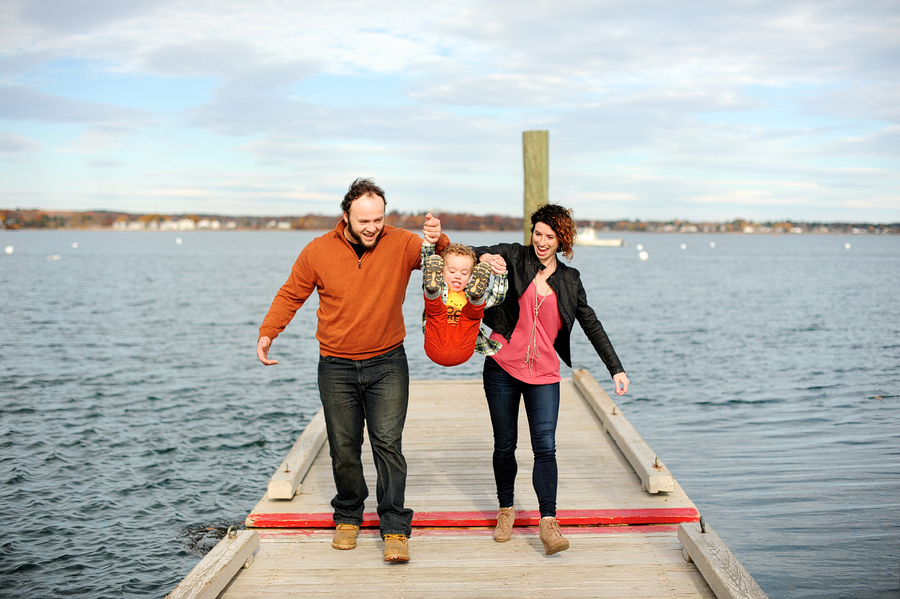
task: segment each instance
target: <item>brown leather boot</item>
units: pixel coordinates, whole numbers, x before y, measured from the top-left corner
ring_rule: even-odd
[[[343,523],[337,525],[332,544],[333,549],[346,550],[355,549],[357,542],[357,535],[360,527],[356,525]]]
[[[544,547],[546,555],[551,555],[569,548],[569,541],[562,536],[558,523],[555,517],[543,517],[540,521],[540,539]]]
[[[410,561],[409,546],[408,538],[404,535],[400,534],[386,534],[384,537],[384,561],[389,562],[406,562]]]
[[[515,519],[515,508],[513,506],[506,508],[500,508],[497,519],[497,523],[493,535],[494,540],[497,542],[506,542],[510,540]]]

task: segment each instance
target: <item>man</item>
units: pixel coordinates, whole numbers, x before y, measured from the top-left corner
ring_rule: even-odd
[[[385,192],[368,178],[355,180],[341,203],[343,218],[333,230],[311,241],[301,252],[286,283],[278,291],[259,331],[257,356],[264,365],[278,364],[267,357],[272,343],[315,289],[319,296],[317,339],[320,345],[318,384],[324,412],[337,494],[332,501],[336,530],[332,544],[335,549],[354,549],[368,491],[360,459],[364,426],[368,431],[377,473],[376,497],[385,561],[409,561],[408,541],[413,511],[404,507],[407,466],[401,450],[401,439],[408,405],[409,371],[403,344],[405,333],[402,305],[412,270],[419,268],[422,239],[410,231],[385,225]],[[440,221],[428,213],[423,231],[427,241],[443,247],[450,241],[441,233]]]

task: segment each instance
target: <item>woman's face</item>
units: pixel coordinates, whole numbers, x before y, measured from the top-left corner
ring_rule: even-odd
[[[550,226],[542,222],[537,222],[534,227],[531,242],[539,259],[543,262],[550,261],[555,255],[559,247],[559,241],[555,232]]]

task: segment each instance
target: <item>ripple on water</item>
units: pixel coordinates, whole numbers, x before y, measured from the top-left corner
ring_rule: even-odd
[[[12,596],[95,598],[165,596],[198,561],[198,555],[232,524],[239,524],[259,499],[271,474],[319,408],[316,380],[315,297],[272,347],[281,364],[263,369],[254,358],[259,322],[297,255],[304,234],[191,235],[178,247],[171,236],[86,232],[79,238],[81,259],[43,264],[54,248],[40,248],[41,268],[21,268],[0,317],[0,330],[11,331],[0,362],[0,502],[7,526],[0,548],[0,589]],[[639,242],[654,248],[654,260],[639,263],[630,253],[604,253],[600,261],[578,251],[572,265],[583,273],[586,289],[632,379],[632,390],[616,401],[770,597],[897,597],[896,521],[900,521],[900,416],[896,407],[900,379],[900,304],[883,299],[900,296],[899,240],[859,238],[851,255],[827,254],[827,236],[798,239],[716,236],[716,250],[708,257],[659,248],[664,236],[643,236]],[[413,378],[480,378],[480,359],[447,370],[422,357],[418,282],[411,280],[404,316],[408,333],[406,346]],[[578,328],[573,333],[573,358],[610,389],[605,369]],[[16,255],[32,243],[50,245],[68,233],[23,234]],[[466,236],[479,245],[496,241],[499,233]],[[880,244],[867,255],[861,242]],[[200,539],[189,547],[185,530]]]

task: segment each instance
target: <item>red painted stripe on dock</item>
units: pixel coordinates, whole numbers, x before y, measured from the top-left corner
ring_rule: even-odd
[[[661,508],[657,509],[615,510],[561,510],[557,512],[557,520],[561,526],[593,525],[597,526],[647,524],[667,524],[699,521],[699,512],[694,508]],[[331,513],[302,514],[288,513],[272,513],[270,514],[250,514],[247,519],[247,526],[258,528],[330,528],[335,526]],[[453,527],[494,526],[496,522],[496,512],[421,512],[414,515],[412,523],[413,527]],[[538,511],[526,511],[516,513],[516,526],[536,526],[539,522],[540,516]],[[374,513],[366,513],[363,517],[363,527],[378,527],[378,516]]]

